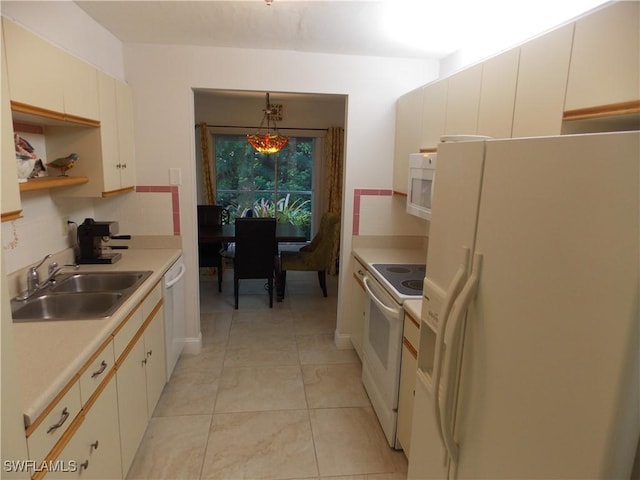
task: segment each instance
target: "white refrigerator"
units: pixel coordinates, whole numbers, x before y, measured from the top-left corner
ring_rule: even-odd
[[[439,144],[424,293],[408,478],[511,479],[596,479],[629,478],[640,433],[640,335],[639,302],[640,132],[628,132]]]

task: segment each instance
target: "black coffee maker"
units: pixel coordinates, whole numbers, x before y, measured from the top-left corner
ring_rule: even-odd
[[[112,264],[117,262],[121,257],[121,253],[103,253],[101,241],[105,237],[108,239],[113,238],[118,233],[119,227],[117,222],[113,221],[96,221],[91,218],[86,218],[82,224],[77,227],[78,247],[79,249],[78,254],[77,263],[82,264]]]

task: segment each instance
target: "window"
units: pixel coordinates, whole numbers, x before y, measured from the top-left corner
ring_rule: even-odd
[[[257,153],[248,143],[244,134],[214,134],[214,152],[216,168],[216,204],[231,205],[230,214],[231,219],[245,215],[251,209],[254,216],[274,216],[274,204],[276,216],[279,222],[287,222],[305,227],[310,240],[315,199],[314,194],[314,167],[317,139],[313,137],[291,136],[288,145],[277,154],[265,155]]]

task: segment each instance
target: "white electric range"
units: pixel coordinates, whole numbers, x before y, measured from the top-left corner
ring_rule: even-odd
[[[395,263],[391,264],[373,263],[369,265],[369,272],[363,276],[363,282],[368,298],[365,313],[365,329],[363,343],[363,360],[362,379],[389,444],[392,448],[400,448],[396,438],[398,398],[404,315],[403,302],[409,299],[420,299],[422,295],[422,288],[426,270],[426,264]]]

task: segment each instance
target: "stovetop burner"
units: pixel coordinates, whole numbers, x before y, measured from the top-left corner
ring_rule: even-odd
[[[405,280],[401,282],[401,285],[409,289],[416,290],[420,291],[421,293],[423,286],[423,280],[411,279],[409,280]]]
[[[423,282],[426,272],[426,264],[372,264],[372,266],[386,282],[391,287],[397,291],[401,296],[422,296]]]

